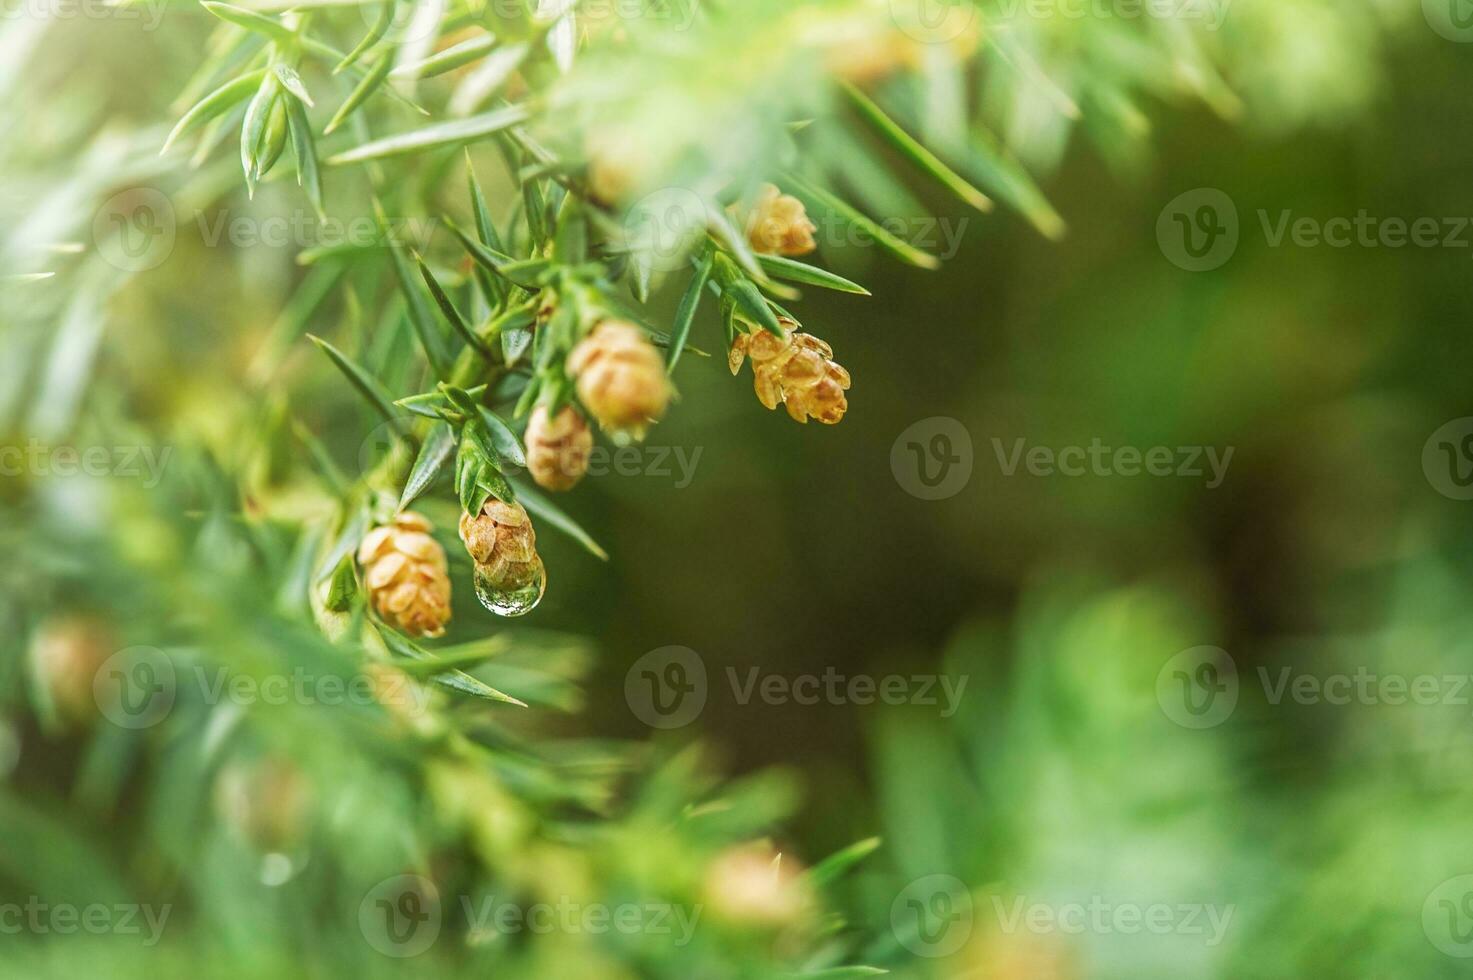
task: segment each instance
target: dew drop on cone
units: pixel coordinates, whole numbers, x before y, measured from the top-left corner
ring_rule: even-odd
[[[505,588],[491,582],[489,577],[479,565],[476,569],[473,577],[475,594],[483,606],[493,613],[505,617],[515,617],[529,613],[540,601],[546,588],[546,574],[542,560],[538,558],[529,580],[519,587]]]

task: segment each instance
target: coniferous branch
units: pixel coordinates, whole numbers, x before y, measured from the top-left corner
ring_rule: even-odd
[[[593,960],[613,976],[864,976],[901,958],[834,911],[839,877],[876,849],[868,839],[801,873],[766,844],[792,803],[781,777],[720,786],[692,754],[562,740],[535,719],[606,695],[577,687],[591,656],[579,639],[521,630],[455,635],[447,593],[477,582],[497,612],[528,612],[547,581],[532,526],[564,532],[599,559],[607,553],[551,496],[581,478],[594,420],[618,440],[638,439],[672,402],[676,381],[716,365],[689,355],[724,349],[734,370],[751,358],[758,398],[800,420],[837,421],[847,408],[848,374],[794,314],[809,288],[868,296],[847,241],[861,240],[902,263],[933,270],[941,260],[906,234],[904,217],[960,205],[1059,238],[1066,225],[1031,174],[1047,175],[1077,129],[1114,165],[1139,155],[1153,102],[1191,99],[1229,117],[1241,109],[1233,70],[1260,56],[1253,31],[1209,36],[1196,24],[1084,23],[1066,32],[978,9],[940,32],[898,3],[668,3],[660,15],[611,24],[576,4],[446,4],[434,24],[400,18],[436,4],[385,3],[179,7],[169,31],[213,25],[166,125],[85,139],[96,118],[54,120],[62,139],[91,147],[63,175],[19,138],[0,148],[0,168],[23,199],[46,178],[65,181],[41,218],[7,224],[5,297],[17,370],[0,372],[0,428],[138,442],[165,438],[179,453],[158,493],[81,501],[26,481],[2,490],[0,624],[30,647],[3,709],[35,716],[53,738],[73,738],[88,764],[0,786],[0,806],[25,838],[8,852],[6,875],[42,883],[76,879],[57,855],[85,855],[87,889],[179,900],[202,944],[180,969],[228,962],[245,974],[376,972],[384,963],[354,922],[302,923],[301,910],[351,906],[381,880],[408,873],[450,895],[592,893],[710,909],[711,925],[678,951],[661,941],[499,944],[468,931],[437,948],[437,967],[514,976],[578,975]],[[371,220],[373,239],[303,248],[300,280],[249,359],[249,406],[140,434],[122,407],[156,407],[157,379],[129,375],[129,358],[102,359],[111,300],[137,271],[104,260],[105,233],[84,241],[97,203],[120,187],[163,186],[179,204],[232,200],[228,186],[302,201],[318,217]],[[176,670],[251,682],[302,670],[372,686],[367,704],[249,708],[187,691],[158,727],[129,735],[72,714],[103,657],[136,644],[157,648]],[[973,776],[897,736],[886,770],[906,794],[940,796]],[[343,431],[372,434],[356,468],[333,455]],[[161,962],[107,952],[108,969],[158,976]],[[21,65],[33,39],[4,48]],[[888,343],[854,330],[850,345]]]

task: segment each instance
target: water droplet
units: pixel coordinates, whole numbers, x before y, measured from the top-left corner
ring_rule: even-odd
[[[260,882],[269,887],[279,887],[287,883],[301,871],[306,863],[305,858],[297,858],[282,852],[270,852],[261,857],[258,871]]]
[[[516,617],[530,612],[540,601],[545,591],[546,583],[545,567],[538,556],[530,577],[524,585],[509,589],[499,587],[489,581],[481,566],[477,566],[474,576],[474,587],[477,598],[491,612],[504,617]]]

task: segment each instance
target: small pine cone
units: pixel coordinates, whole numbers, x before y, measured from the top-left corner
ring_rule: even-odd
[[[392,523],[374,529],[365,536],[358,553],[358,559],[365,572],[365,582],[375,609],[384,619],[411,636],[439,637],[451,615],[451,587],[444,549],[430,534],[432,525],[417,513],[405,511],[396,515]]]
[[[778,928],[798,922],[811,909],[813,897],[797,863],[789,857],[781,856],[768,845],[751,844],[729,848],[718,855],[706,872],[705,900],[714,917],[724,922],[743,927]]]
[[[851,385],[850,373],[832,360],[833,351],[825,342],[809,334],[794,332],[795,322],[786,318],[779,318],[785,336],[779,337],[765,330],[739,334],[729,354],[729,365],[733,374],[737,374],[746,356],[752,359],[755,392],[763,405],[772,410],[781,402],[792,419],[805,424],[810,416],[826,424],[839,423],[847,410],[846,391]]]
[[[567,369],[576,379],[577,392],[583,404],[605,429],[641,437],[649,422],[663,416],[671,394],[663,359],[644,334],[634,325],[619,320],[604,320],[570,352]]]
[[[477,566],[477,570],[492,588],[508,592],[523,588],[535,580],[541,570],[541,562],[536,550],[534,528],[524,508],[518,503],[511,503],[489,498],[477,517],[462,512],[459,528],[460,536]]]
[[[607,206],[612,206],[631,199],[647,181],[657,162],[649,143],[642,133],[630,127],[605,126],[593,129],[585,139],[585,153],[588,160],[587,183],[589,192],[596,201]]]
[[[311,787],[305,775],[298,767],[282,758],[269,757],[248,762],[233,761],[220,771],[215,788],[216,812],[224,823],[241,839],[262,852],[282,852],[294,849],[304,837],[308,828],[312,798]]]
[[[94,682],[98,671],[117,647],[110,629],[100,620],[85,615],[71,615],[43,622],[33,635],[30,647],[31,662],[37,681],[46,690],[60,720],[71,725],[83,725],[97,714],[97,705],[94,695]]]
[[[762,186],[746,220],[746,235],[753,250],[760,253],[792,256],[807,254],[816,248],[814,232],[818,229],[808,217],[801,201],[790,195],[782,194],[775,185],[769,183]]]
[[[1025,938],[1015,934],[1004,934],[981,936],[967,944],[960,954],[959,975],[994,978],[998,980],[1073,980],[1084,975],[1071,950],[1049,936],[1041,935]]]
[[[593,436],[583,416],[572,406],[564,406],[556,416],[551,416],[544,405],[538,405],[532,413],[525,434],[528,471],[538,485],[549,490],[566,491],[576,485],[587,471],[593,444]]]
[[[896,31],[877,33],[867,31],[860,37],[851,32],[842,32],[822,47],[824,67],[832,74],[852,84],[864,84],[881,80],[895,73],[908,63],[908,48],[914,46],[915,42]]]

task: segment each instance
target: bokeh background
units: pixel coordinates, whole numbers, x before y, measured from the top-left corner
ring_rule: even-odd
[[[802,314],[856,379],[842,425],[800,427],[754,403],[747,376],[731,378],[721,358],[686,357],[677,375],[681,401],[648,441],[671,450],[668,473],[592,475],[564,506],[613,556],[604,564],[550,531],[539,538],[551,584],[525,635],[566,634],[588,671],[578,686],[548,686],[547,702],[579,710],[530,723],[540,738],[708,746],[713,766],[784,800],[781,843],[806,862],[875,835],[885,843],[835,891],[863,959],[912,977],[1463,976],[1473,950],[1473,759],[1472,522],[1460,479],[1473,468],[1468,373],[1473,204],[1469,45],[1444,37],[1416,7],[1236,1],[1223,25],[1235,105],[1150,104],[1137,133],[1066,141],[1044,127],[1012,135],[1070,230],[1052,242],[1007,210],[982,217],[920,190],[925,208],[964,234],[940,272],[905,269],[870,249],[824,243],[823,258],[874,291],[870,299],[809,291]],[[150,431],[206,484],[234,443],[292,412],[351,470],[373,420],[334,393],[341,381],[305,340],[285,355],[297,385],[284,405],[246,382],[251,361],[302,278],[292,248],[207,248],[185,223],[169,260],[110,296],[106,334],[74,327],[70,353],[49,359],[48,283],[6,283],[5,430],[17,445],[58,412],[53,433]],[[25,644],[48,614],[78,599],[121,613],[127,641],[168,647],[182,627],[156,595],[198,584],[232,561],[228,547],[165,529],[162,516],[125,520],[76,482],[5,477],[6,744],[1,877],[21,896],[46,886],[86,894],[99,856],[45,829],[64,824],[111,854],[126,837],[156,857],[117,859],[118,876],[156,888],[179,875],[155,868],[211,858],[212,888],[233,879],[225,845],[170,855],[157,784],[207,777],[154,759],[145,792],[111,785],[119,750],[49,733],[32,711]],[[106,141],[157,142],[198,45],[198,29],[141,31],[102,17],[57,24],[42,46],[9,60],[8,158],[51,161],[0,188],[14,222],[35,222],[116,188]],[[967,683],[954,715],[931,705],[740,703],[728,677],[940,675]],[[1219,486],[1204,476],[1009,474],[1002,459],[1022,439],[1028,446],[1205,447],[1232,454]],[[625,694],[632,664],[667,645],[693,650],[707,670],[706,706],[687,727],[654,732]],[[959,425],[965,484],[942,500],[919,499],[895,445],[914,424],[940,417]],[[1169,235],[1173,202],[1205,187],[1230,201],[1238,239],[1220,266],[1192,272]],[[1436,245],[1274,243],[1283,213],[1299,219],[1435,219]],[[198,911],[175,947],[297,943],[272,921],[290,901],[246,921]],[[343,856],[396,837],[364,776],[316,787],[362,833]],[[272,603],[203,583],[200,630],[229,635]],[[1192,682],[1230,684],[1237,701],[1203,723],[1180,702],[1177,669]],[[127,508],[183,514],[199,502],[195,491],[144,501],[137,486],[120,491]],[[458,596],[454,642],[496,631],[464,590]],[[1368,675],[1373,693],[1340,705],[1315,692],[1332,678]],[[56,942],[9,938],[36,965],[69,963]],[[1383,684],[1431,678],[1427,703],[1398,703]],[[287,206],[268,190],[252,205],[231,189],[230,211]],[[691,343],[719,350],[719,324],[703,318]],[[346,748],[311,727],[316,763]],[[563,975],[574,960],[523,963],[530,975]],[[1075,930],[1058,918],[1094,906],[1108,911]],[[1155,907],[1168,909],[1160,931],[1128,925]],[[1312,693],[1274,696],[1286,670]],[[38,376],[81,408],[37,397]],[[253,451],[220,471],[271,467]],[[687,483],[674,453],[697,461]],[[243,889],[230,910],[262,901]]]

